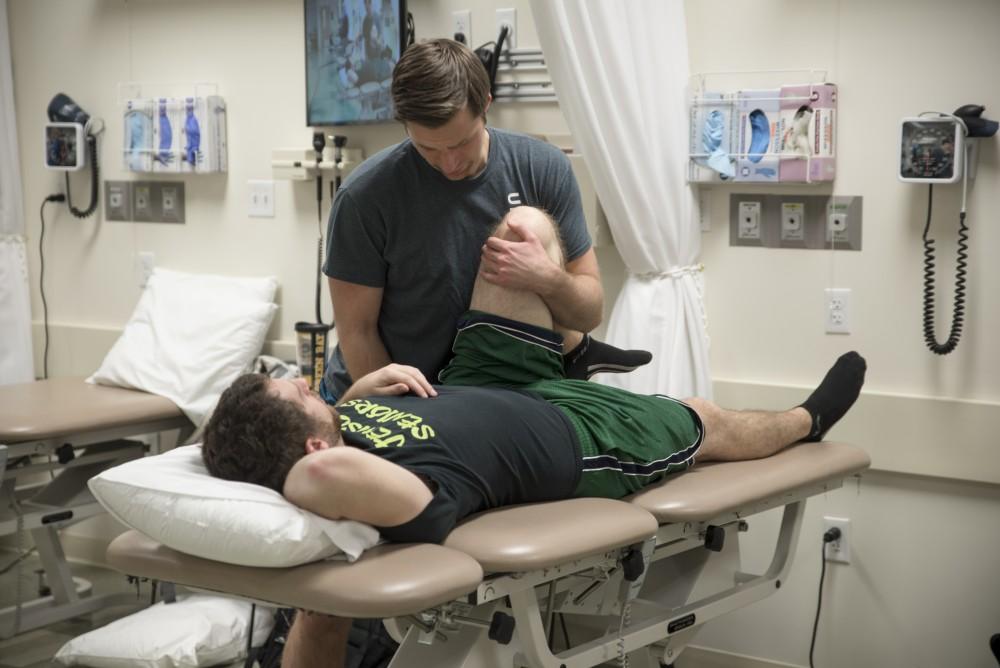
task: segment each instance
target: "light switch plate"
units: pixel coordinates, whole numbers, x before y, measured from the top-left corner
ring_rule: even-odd
[[[250,180],[248,183],[248,215],[252,217],[268,217],[273,218],[275,214],[274,203],[274,180]]]

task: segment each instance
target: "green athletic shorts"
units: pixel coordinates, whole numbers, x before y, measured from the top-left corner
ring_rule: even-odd
[[[562,337],[550,330],[471,310],[460,319],[453,347],[453,358],[440,374],[440,381],[447,385],[495,386],[520,389],[532,392],[559,408],[575,426],[583,460],[581,481],[574,495],[620,498],[691,465],[703,439],[703,425],[695,412],[683,403],[669,397],[641,395],[591,382],[567,379],[563,375]]]

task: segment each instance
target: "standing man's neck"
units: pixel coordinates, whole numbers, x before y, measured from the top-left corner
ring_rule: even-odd
[[[484,120],[484,125],[482,129],[483,135],[484,137],[480,168],[469,178],[476,178],[484,172],[487,166],[488,162],[491,138],[487,127]]]

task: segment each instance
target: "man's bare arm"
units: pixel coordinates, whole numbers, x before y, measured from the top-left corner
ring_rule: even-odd
[[[395,526],[413,519],[429,504],[434,495],[423,481],[407,469],[377,456],[349,446],[337,446],[311,453],[299,460],[292,468],[284,486],[284,496],[296,505],[328,519],[350,519],[378,526]]]
[[[378,319],[382,301],[383,289],[370,287],[335,279],[329,277],[329,286],[337,328],[338,339],[348,372],[353,379],[358,379],[369,373],[387,365],[391,361],[378,332]]]
[[[340,397],[338,404],[360,397],[373,396],[398,395],[410,393],[423,398],[436,396],[437,392],[419,369],[411,366],[396,364],[390,364],[360,378]]]
[[[554,321],[563,328],[574,329],[580,332],[589,332],[600,324],[603,314],[603,289],[595,251],[591,248],[581,256],[567,263],[562,276],[549,287],[549,293],[539,292],[552,314]]]

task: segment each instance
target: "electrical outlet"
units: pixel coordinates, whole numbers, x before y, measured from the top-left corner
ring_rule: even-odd
[[[828,517],[824,517],[824,533],[828,530],[835,527],[840,529],[841,534],[839,539],[824,544],[824,557],[827,561],[845,563],[850,563],[851,559],[850,524],[850,520],[846,518]]]
[[[840,211],[832,208],[828,213],[826,235],[826,242],[845,243],[849,241],[848,230],[848,215],[846,211]]]
[[[153,219],[153,215],[150,184],[145,182],[141,183],[136,182],[133,186],[132,190],[133,194],[133,220],[143,222],[151,222]]]
[[[496,10],[496,26],[498,35],[502,25],[508,25],[509,31],[505,40],[505,45],[507,49],[515,49],[517,46],[517,31],[516,8],[505,8]]]
[[[111,221],[127,221],[131,220],[131,187],[129,181],[105,181],[105,212],[106,220]]]
[[[755,201],[751,202],[740,202],[738,213],[738,239],[759,240],[761,236],[760,217],[761,219],[761,203]]]
[[[274,205],[274,180],[250,180],[248,183],[248,191],[249,195],[248,204],[248,215],[252,217],[268,217],[273,218],[275,214]]]
[[[851,290],[843,288],[826,288],[825,293],[825,310],[824,317],[826,334],[850,334],[850,304]]]
[[[453,34],[457,33],[461,33],[465,36],[466,44],[472,45],[471,26],[471,9],[452,11],[453,30]]]
[[[804,241],[804,225],[805,205],[801,202],[783,202],[781,205],[781,241]]]
[[[163,183],[157,184],[160,189],[160,210],[162,222],[184,223],[184,185],[182,181],[175,183]]]
[[[139,252],[136,257],[136,276],[138,284],[140,288],[145,288],[153,271],[155,264],[155,254],[152,252]]]

